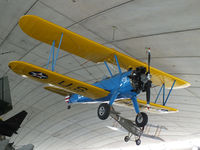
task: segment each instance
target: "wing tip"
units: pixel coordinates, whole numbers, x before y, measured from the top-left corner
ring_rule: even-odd
[[[185,84],[183,84],[180,86],[175,86],[174,89],[179,89],[186,88],[191,86],[191,83],[190,83],[186,81],[185,80]]]

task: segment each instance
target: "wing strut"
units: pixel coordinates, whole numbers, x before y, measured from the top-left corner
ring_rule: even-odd
[[[52,54],[52,71],[56,70],[55,69],[55,67],[58,56],[61,44],[62,42],[63,34],[62,32],[61,36],[58,48],[57,47],[56,57],[54,61],[54,54],[55,40],[53,40],[53,41],[50,53],[49,52],[49,56],[47,66],[46,68],[48,69],[48,66],[50,62],[51,56]]]
[[[176,81],[175,79],[168,94],[166,100],[165,97],[165,86],[164,82],[163,84],[159,91],[155,101],[154,103],[157,103],[157,101],[160,95],[162,90],[163,90],[163,106],[165,106],[172,91]]]
[[[118,60],[117,56],[115,54],[115,59],[117,64],[120,75],[122,74],[120,66]]]
[[[107,62],[105,60],[104,63],[112,78],[112,76],[113,76],[111,71],[109,67],[108,66]]]

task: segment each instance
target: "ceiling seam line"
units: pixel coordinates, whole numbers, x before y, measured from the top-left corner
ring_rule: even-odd
[[[40,43],[36,45],[29,50],[22,56],[17,60],[19,61],[25,57],[27,55],[34,49],[40,45],[42,43]],[[4,72],[4,76],[6,74],[8,74],[8,72],[12,69],[8,68],[6,72]]]
[[[88,70],[85,66],[82,66],[83,69],[96,80],[96,77],[90,72]],[[74,60],[81,66],[81,63],[72,55],[71,55]]]
[[[36,129],[41,123],[43,123],[49,119],[52,118],[52,116],[54,116],[59,113],[66,109],[65,108],[63,110],[61,110],[54,114],[54,115],[52,115],[46,119],[41,122],[41,121],[39,125],[37,125],[31,129],[33,130]],[[83,111],[81,111],[81,113],[86,112],[87,110],[83,110]],[[68,116],[67,117],[69,117],[69,118],[67,118],[68,119],[74,116],[70,116],[70,117]],[[31,133],[31,131],[27,133],[27,135]],[[21,138],[22,141],[26,137]],[[47,131],[48,129],[44,130],[44,132]],[[36,116],[33,117],[32,119],[35,118]],[[41,111],[41,112],[45,112],[45,111]],[[75,114],[79,114],[80,112]],[[51,106],[53,106],[53,104]],[[28,123],[29,121],[26,124]],[[18,142],[19,143],[20,141]],[[66,118],[65,119],[66,119]],[[55,124],[54,125],[55,125]],[[52,127],[52,126],[51,126]],[[40,144],[39,145],[40,145]]]
[[[26,135],[30,134],[32,131],[33,130],[37,127],[39,126],[37,125],[33,128],[31,128],[33,129],[29,131]],[[42,123],[52,117],[48,117],[47,119],[42,121],[41,123]],[[65,109],[62,110],[61,109],[58,113],[63,111]],[[21,138],[22,141],[26,136],[23,136],[25,137]],[[36,117],[35,115],[31,120]],[[40,112],[46,112],[44,111],[46,110],[42,111]],[[26,123],[26,124],[30,122],[29,121],[27,122]],[[54,104],[50,105],[53,106],[53,105]],[[54,114],[55,116],[56,114],[57,113]],[[20,142],[19,140],[18,144]],[[53,115],[52,114],[52,116],[53,116]],[[39,123],[39,125],[40,125],[40,124]],[[16,142],[16,144],[17,144],[17,143]]]
[[[68,28],[73,26],[77,24],[79,24],[87,20],[89,20],[89,19],[102,14],[107,12],[111,10],[119,7],[134,1],[136,0],[130,0],[128,1],[117,5],[104,10],[96,13],[83,19],[76,22],[68,27]]]
[[[51,6],[50,6],[44,2],[43,2],[39,0],[39,2],[47,7],[57,13],[61,15],[67,19],[73,22],[75,22],[75,21],[66,15],[57,10]],[[66,28],[68,28],[67,26]]]
[[[199,77],[200,74],[190,74],[185,72],[184,74],[184,72],[180,73],[174,73],[170,72],[172,73],[168,72],[168,74],[176,75],[174,74],[179,75],[198,75]]]
[[[16,27],[18,24],[18,22],[17,22],[10,31],[0,44],[0,46],[1,48],[4,43],[8,38],[13,31]],[[38,0],[36,0],[31,6],[24,14],[25,15],[29,12],[32,7],[38,2],[36,1],[40,1]]]
[[[93,31],[81,24],[78,24],[81,26],[85,29],[90,32],[96,36],[100,38],[104,41],[107,42],[105,41],[109,41],[107,40],[101,36],[97,34],[97,33]],[[112,43],[112,45],[121,50],[125,53],[132,57],[136,59],[139,59],[137,58],[125,50],[118,46]],[[103,44],[101,45],[106,45],[104,44]],[[109,44],[109,43],[108,42],[108,44]]]
[[[115,8],[117,8],[124,5],[134,1],[136,0],[131,0],[124,2],[112,7],[106,9],[96,13],[92,15],[82,19],[78,21],[75,21],[66,15],[57,10],[51,6],[50,6],[44,2],[43,2],[39,0],[40,4],[41,2],[42,4],[56,12],[65,17],[71,21],[74,22],[74,23],[64,28],[69,28],[75,25],[90,19],[91,18],[92,18],[98,15],[102,14]]]
[[[185,32],[193,31],[200,30],[200,27],[196,28],[182,30],[172,31],[165,32],[157,33],[146,35],[137,36],[133,37],[130,37],[122,39],[111,41],[104,43],[105,44],[111,44],[112,43],[124,41],[133,39],[142,38],[156,36],[170,34],[178,33]]]
[[[200,56],[167,56],[165,57],[150,57],[153,59],[163,59],[167,58],[168,59],[173,58],[171,59],[176,58],[200,58]],[[141,60],[146,59],[148,58],[142,57],[137,59],[143,59]]]
[[[44,85],[41,84],[33,88],[28,92],[27,92],[23,98],[23,99],[20,100],[16,102],[13,106],[16,106],[18,104],[24,99],[31,93],[35,90],[39,88],[37,87],[42,87]]]
[[[37,0],[30,6],[32,7],[28,7],[30,8],[23,14],[25,15],[34,7],[39,0]]]
[[[200,99],[200,96],[197,95],[191,91],[187,88],[185,89],[189,92],[195,97],[199,99]]]

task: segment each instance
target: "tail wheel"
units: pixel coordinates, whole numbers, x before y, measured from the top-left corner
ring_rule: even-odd
[[[106,103],[103,103],[99,105],[97,112],[99,119],[103,120],[107,119],[110,113],[110,105]]]
[[[141,112],[137,114],[135,121],[138,127],[143,127],[147,124],[148,120],[148,117],[146,113],[142,112]]]
[[[141,144],[141,140],[139,139],[138,139],[134,142],[136,142],[136,145],[140,145]]]

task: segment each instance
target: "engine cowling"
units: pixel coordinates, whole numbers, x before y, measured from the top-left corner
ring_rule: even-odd
[[[129,77],[131,80],[132,85],[133,87],[133,91],[137,93],[140,93],[141,91],[144,92],[146,91],[147,84],[149,79],[148,74],[146,71],[146,68],[144,67],[137,67],[135,71],[134,69]]]

